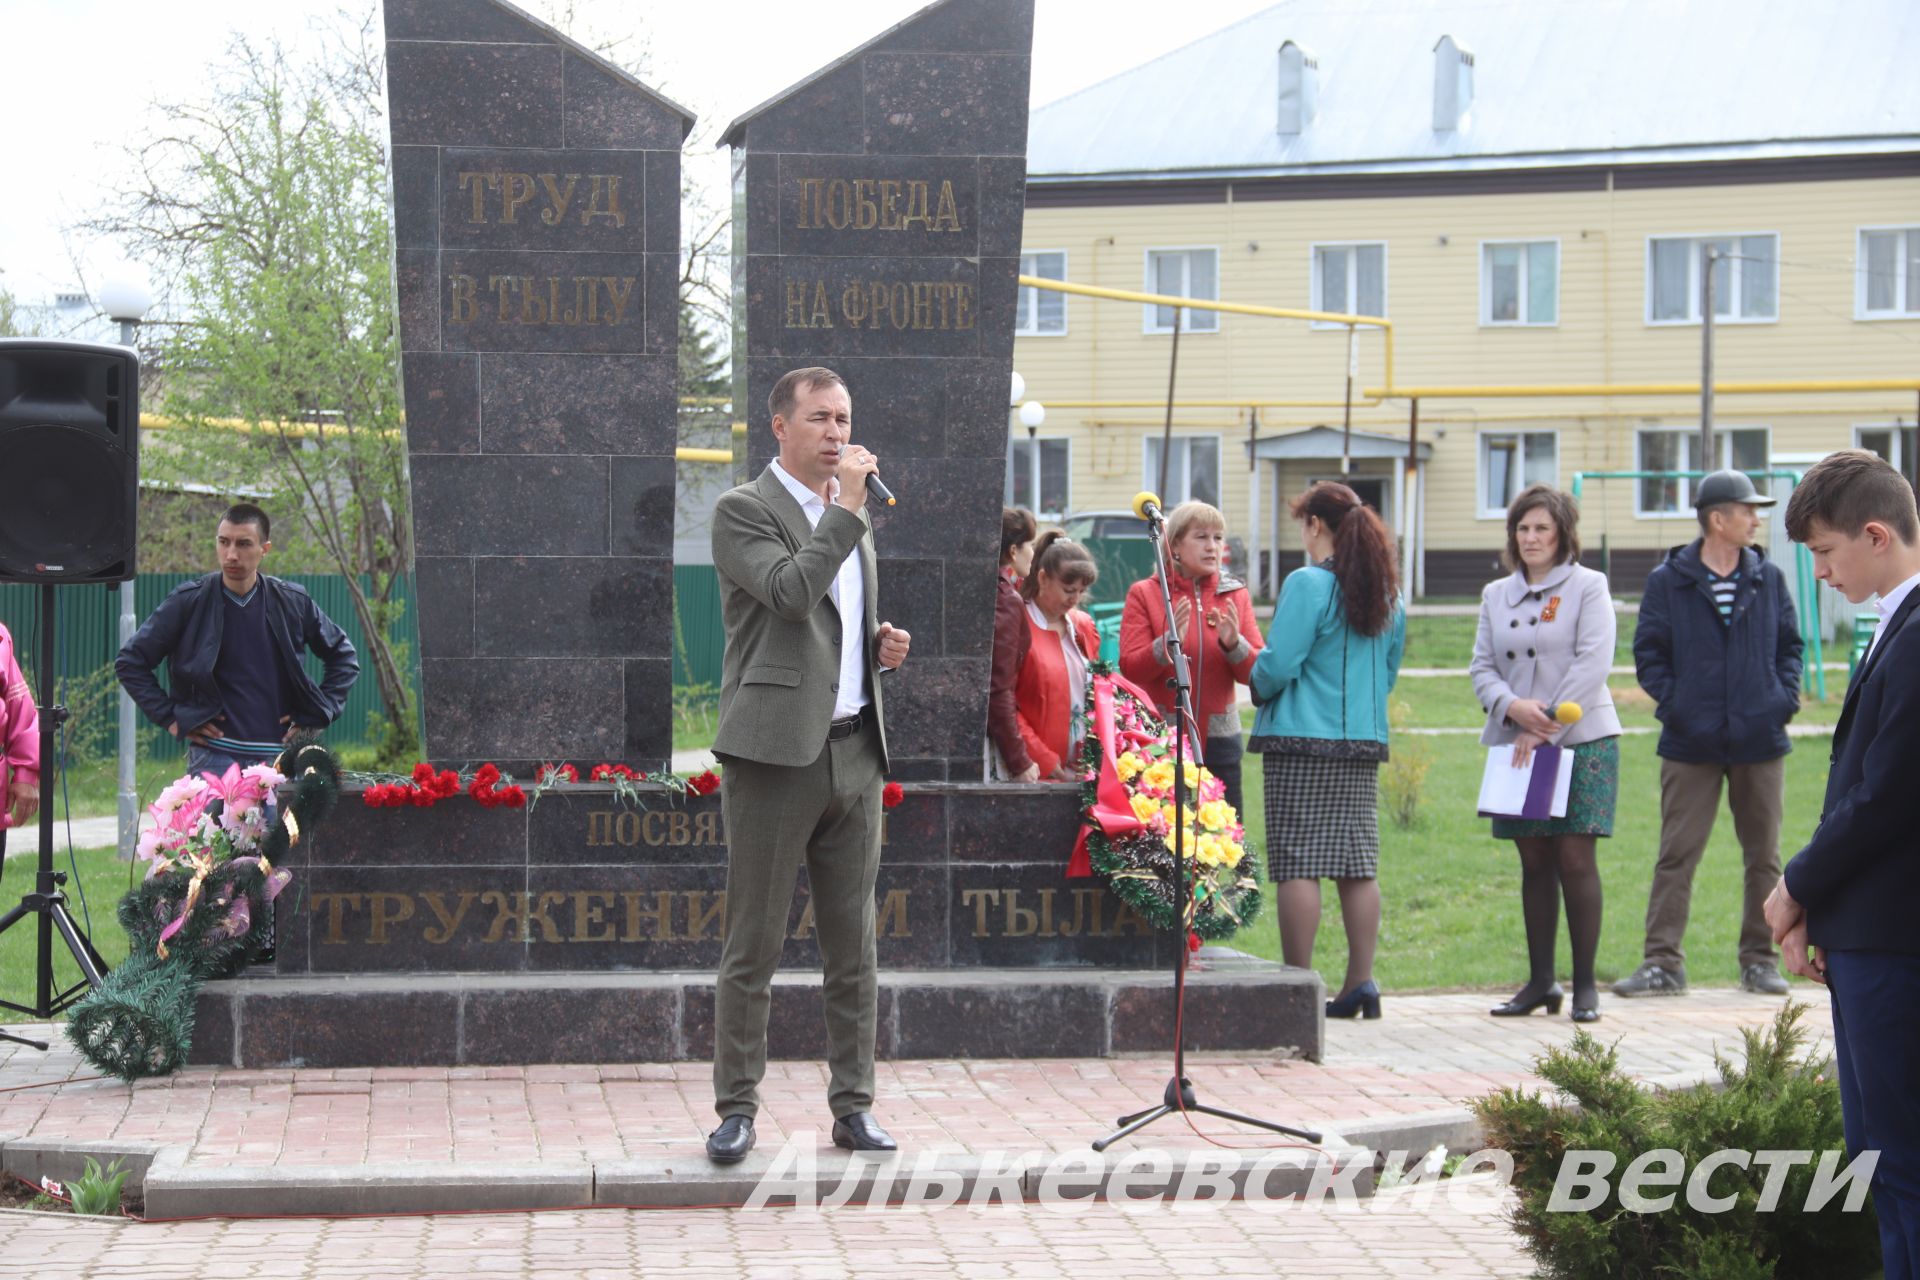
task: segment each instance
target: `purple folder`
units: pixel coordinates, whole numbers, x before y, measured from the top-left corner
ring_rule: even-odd
[[[1481,789],[1479,815],[1483,817],[1505,817],[1529,820],[1545,820],[1551,818],[1565,749],[1551,745],[1542,745],[1535,748],[1527,768],[1523,795],[1519,791],[1517,773],[1510,764],[1509,748],[1490,748],[1486,775]],[[1497,792],[1490,803],[1490,792]],[[1503,777],[1500,770],[1510,771]]]

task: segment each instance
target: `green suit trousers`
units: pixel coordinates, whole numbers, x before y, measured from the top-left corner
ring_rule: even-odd
[[[714,1083],[717,1114],[756,1116],[766,1063],[771,980],[785,942],[798,868],[806,865],[821,959],[831,1084],[828,1102],[834,1117],[872,1110],[877,993],[874,891],[882,846],[882,756],[879,733],[868,707],[868,723],[845,739],[823,743],[820,755],[808,766],[781,766],[734,758],[727,760],[721,792],[729,849],[725,930],[715,998]]]

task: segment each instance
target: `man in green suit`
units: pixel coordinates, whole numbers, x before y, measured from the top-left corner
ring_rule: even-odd
[[[726,926],[716,991],[714,1080],[719,1126],[707,1138],[707,1153],[718,1163],[738,1162],[750,1151],[765,1061],[771,980],[782,948],[799,865],[806,864],[822,960],[835,1144],[853,1150],[893,1150],[896,1144],[871,1116],[877,993],[874,888],[880,856],[882,778],[887,765],[880,678],[906,660],[910,636],[876,617],[876,568],[864,486],[879,460],[851,441],[851,400],[840,376],[818,367],[789,371],[768,397],[779,455],[754,481],[723,494],[713,513],[713,544],[726,636],[715,752],[725,765],[721,796],[729,844]]]

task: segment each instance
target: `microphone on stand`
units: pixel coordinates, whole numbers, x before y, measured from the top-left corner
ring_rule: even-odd
[[[1164,514],[1161,509],[1159,496],[1149,491],[1139,491],[1132,500],[1132,511],[1139,518],[1147,521],[1156,527],[1164,524]]]

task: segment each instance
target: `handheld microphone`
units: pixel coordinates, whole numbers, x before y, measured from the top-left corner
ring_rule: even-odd
[[[896,498],[875,473],[867,473],[864,478],[866,492],[872,497],[879,499],[889,506],[896,505]],[[843,456],[847,446],[843,444],[838,447],[836,456]]]
[[[1159,496],[1149,491],[1141,491],[1133,498],[1131,506],[1133,513],[1139,518],[1147,521],[1152,524],[1160,524],[1164,522],[1164,514],[1161,509]]]
[[[1583,717],[1583,709],[1579,704],[1569,701],[1563,701],[1554,707],[1551,714],[1554,720],[1563,725],[1571,725],[1580,721]]]

